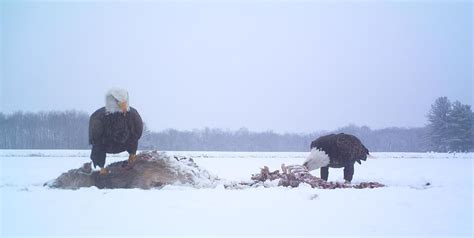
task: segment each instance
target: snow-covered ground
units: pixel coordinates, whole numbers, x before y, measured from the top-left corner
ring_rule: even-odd
[[[297,188],[255,188],[240,190],[225,190],[222,185],[212,189],[197,189],[179,186],[168,186],[161,190],[120,189],[110,190],[100,190],[96,188],[81,189],[76,191],[51,189],[42,186],[44,182],[55,178],[69,169],[76,168],[89,161],[89,150],[0,150],[0,205],[1,216],[0,237],[19,236],[134,236],[219,236],[225,235],[242,236],[334,236],[385,237],[390,236],[433,237],[473,237],[473,182],[474,154],[410,153],[372,153],[376,158],[356,165],[353,183],[376,181],[389,185],[384,188],[359,190],[353,189],[320,190],[304,186]],[[281,164],[297,164],[303,161],[307,153],[174,152],[168,154],[192,156],[198,164],[227,181],[248,180],[251,174],[258,172],[260,167],[267,165],[272,169],[279,169]],[[329,181],[343,181],[342,169],[330,169]],[[107,163],[125,159],[126,153],[108,158]],[[319,170],[313,173],[319,176]]]

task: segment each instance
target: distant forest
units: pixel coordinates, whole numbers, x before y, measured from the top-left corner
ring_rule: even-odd
[[[245,128],[234,131],[211,128],[188,131],[181,131],[170,129],[158,132],[149,131],[146,127],[139,144],[140,149],[144,150],[207,151],[308,151],[311,141],[324,134],[344,132],[357,135],[371,151],[429,151],[429,144],[427,140],[427,128],[390,128],[372,131],[369,127],[350,125],[331,132],[317,132],[305,134],[287,133],[281,134],[270,131],[262,132],[252,132]],[[89,116],[86,112],[70,111],[50,112],[28,113],[19,112],[7,115],[0,113],[0,149],[89,149],[88,140],[88,124]]]
[[[287,133],[281,134],[270,131],[262,132],[252,132],[245,128],[234,131],[210,128],[188,131],[181,131],[172,129],[156,132],[148,130],[145,125],[144,133],[139,143],[139,149],[146,150],[179,151],[279,151],[309,151],[310,142],[322,135],[342,132],[355,135],[367,146],[370,151],[379,152],[419,152],[434,151],[438,152],[461,151],[474,151],[474,114],[469,105],[464,105],[457,101],[452,104],[445,96],[437,99],[431,108],[427,117],[427,126],[418,128],[400,128],[396,127],[373,130],[366,126],[349,125],[334,131],[322,131],[305,134]],[[28,113],[18,112],[6,115],[0,112],[0,149],[87,149],[92,148],[88,144],[88,128],[89,116],[86,112],[70,111],[53,111],[49,112]]]

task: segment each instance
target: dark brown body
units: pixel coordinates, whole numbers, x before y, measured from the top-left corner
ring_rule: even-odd
[[[327,181],[329,172],[329,167],[336,168],[340,168],[344,167],[344,180],[351,182],[354,172],[354,163],[357,162],[360,164],[362,160],[366,160],[369,153],[368,149],[367,149],[357,137],[347,134],[341,133],[339,134],[333,134],[322,136],[315,140],[311,144],[311,149],[316,148],[324,151],[329,157],[330,161],[329,165],[321,168],[321,178]]]
[[[131,107],[129,111],[125,113],[119,112],[111,113],[107,113],[104,107],[94,112],[90,117],[89,126],[89,143],[92,145],[91,158],[95,166],[104,167],[107,153],[118,153],[126,151],[130,154],[136,154],[138,146],[138,141],[142,135],[143,127],[143,122],[137,110]]]

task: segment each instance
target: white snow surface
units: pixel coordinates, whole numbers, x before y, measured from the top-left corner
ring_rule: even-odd
[[[43,184],[70,169],[77,168],[89,160],[89,150],[0,150],[0,237],[39,236],[81,237],[124,236],[132,237],[153,236],[245,236],[369,237],[473,237],[473,183],[474,153],[455,154],[441,153],[372,153],[375,158],[356,165],[353,183],[376,181],[387,185],[387,187],[374,189],[341,189],[331,190],[313,189],[308,186],[293,188],[276,187],[266,188],[261,187],[238,190],[227,190],[222,186],[225,182],[247,180],[263,166],[268,165],[271,170],[280,169],[281,164],[301,164],[307,156],[307,152],[262,153],[252,152],[166,152],[171,155],[192,156],[198,165],[223,179],[218,187],[200,189],[177,185],[167,186],[160,190],[122,189],[98,189],[94,187],[76,190],[65,190],[46,188]],[[329,169],[329,180],[343,182],[342,169]],[[107,158],[107,164],[124,159],[128,156],[124,153]],[[319,169],[312,174],[319,176]]]

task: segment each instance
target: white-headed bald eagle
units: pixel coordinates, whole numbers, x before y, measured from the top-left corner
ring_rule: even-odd
[[[134,161],[138,145],[138,141],[142,135],[143,127],[142,119],[136,109],[130,106],[128,93],[125,89],[113,88],[107,92],[105,99],[106,105],[96,111],[90,116],[89,125],[89,142],[92,146],[91,157],[94,167],[98,165],[101,169],[101,175],[108,174],[104,167],[107,153],[119,153],[125,151],[129,152],[129,164]]]
[[[312,142],[310,146],[311,150],[310,154],[303,165],[309,170],[313,170],[321,168],[321,178],[327,181],[329,173],[329,167],[336,168],[340,168],[344,167],[344,178],[347,182],[351,182],[354,172],[354,163],[357,162],[360,164],[362,160],[366,160],[369,153],[368,149],[364,146],[358,138],[352,135],[342,133],[338,134],[333,134],[322,136]]]

